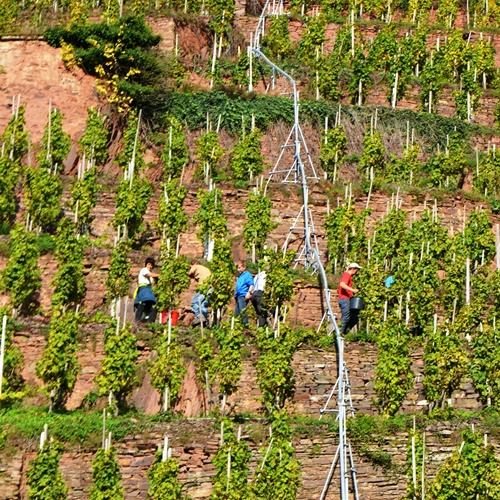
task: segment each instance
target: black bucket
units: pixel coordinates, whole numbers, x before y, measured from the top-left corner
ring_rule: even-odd
[[[350,309],[353,310],[363,310],[364,308],[364,301],[362,298],[358,297],[352,297],[350,300]]]

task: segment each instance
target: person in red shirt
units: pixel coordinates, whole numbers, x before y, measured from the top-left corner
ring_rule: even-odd
[[[350,311],[350,300],[353,295],[359,292],[359,290],[353,287],[352,276],[356,274],[361,267],[356,263],[351,263],[348,267],[347,271],[341,276],[338,288],[338,294],[339,306],[342,314],[341,319],[342,325],[340,331],[344,335],[358,323],[358,311]]]

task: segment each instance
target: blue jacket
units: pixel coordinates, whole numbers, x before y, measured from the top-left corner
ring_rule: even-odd
[[[248,292],[250,287],[254,287],[254,280],[252,274],[247,270],[246,270],[238,276],[236,283],[236,291],[234,297],[236,298],[241,296],[245,296]]]

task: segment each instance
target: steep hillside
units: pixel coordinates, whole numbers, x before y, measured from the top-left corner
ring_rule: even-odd
[[[99,487],[113,498],[169,498],[280,499],[341,498],[338,469],[327,492],[322,493],[340,436],[346,436],[346,476],[355,477],[360,499],[499,499],[500,357],[495,323],[500,312],[500,163],[496,154],[500,113],[500,13],[493,3],[346,2],[268,4],[246,1],[173,2],[138,0],[91,2],[86,0],[22,1],[0,0],[0,235],[2,342],[0,400],[0,499],[38,498],[39,493],[70,499],[100,498]],[[344,373],[331,310],[341,322],[336,285],[349,263],[362,265],[353,282],[366,303],[357,326],[346,334]],[[248,304],[249,325],[233,316],[236,263],[242,259],[252,273],[268,272],[264,296],[266,328],[257,328],[257,312]],[[158,322],[134,322],[135,282],[147,256],[154,257]],[[210,298],[208,324],[196,322],[190,303],[196,291]],[[200,259],[212,275],[202,286],[188,277],[189,266]],[[335,390],[338,372],[345,374],[347,397],[339,418]],[[300,97],[299,122],[295,121],[292,78]],[[311,236],[315,259],[305,250]],[[309,177],[305,188],[301,167]]]

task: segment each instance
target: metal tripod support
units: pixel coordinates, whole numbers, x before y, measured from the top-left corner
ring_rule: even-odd
[[[359,500],[357,485],[356,468],[355,470],[351,444],[347,440],[345,424],[347,417],[347,413],[354,417],[354,409],[352,403],[351,391],[347,368],[344,358],[344,338],[341,336],[335,321],[334,326],[337,336],[338,358],[338,377],[330,393],[324,406],[320,411],[320,420],[325,413],[336,413],[339,424],[339,442],[322,491],[321,493],[320,500],[325,500],[337,467],[340,471],[340,480],[341,500],[348,499],[349,489],[349,485],[351,486],[355,500]],[[330,403],[336,395],[337,408],[329,408]]]
[[[339,330],[330,302],[330,292],[324,267],[318,250],[316,234],[308,199],[309,193],[308,180],[318,180],[306,142],[299,121],[299,94],[293,78],[267,58],[260,49],[260,43],[265,33],[266,18],[283,14],[283,2],[267,0],[259,19],[251,49],[253,54],[272,68],[273,73],[272,82],[274,88],[276,74],[283,76],[291,86],[294,103],[294,123],[285,143],[282,147],[276,163],[270,175],[270,179],[279,180],[283,183],[301,184],[303,204],[299,213],[293,224],[284,245],[285,250],[292,238],[297,235],[301,240],[299,245],[300,251],[296,263],[301,263],[313,272],[318,272],[321,278],[326,308],[325,315],[322,321],[327,320],[327,328],[330,335],[335,334],[337,343],[338,361],[338,377],[320,417],[327,412],[333,411],[337,414],[338,428],[338,446],[321,495],[320,500],[325,499],[335,472],[339,469],[339,500],[349,500],[349,482],[351,482],[355,500],[358,500],[358,495],[356,477],[351,446],[347,441],[346,430],[346,392],[347,392],[351,415],[353,411],[352,402],[346,365],[344,361],[344,339]],[[293,159],[288,168],[282,166],[289,150],[293,151]],[[335,410],[329,410],[328,405],[336,395],[337,406]]]

